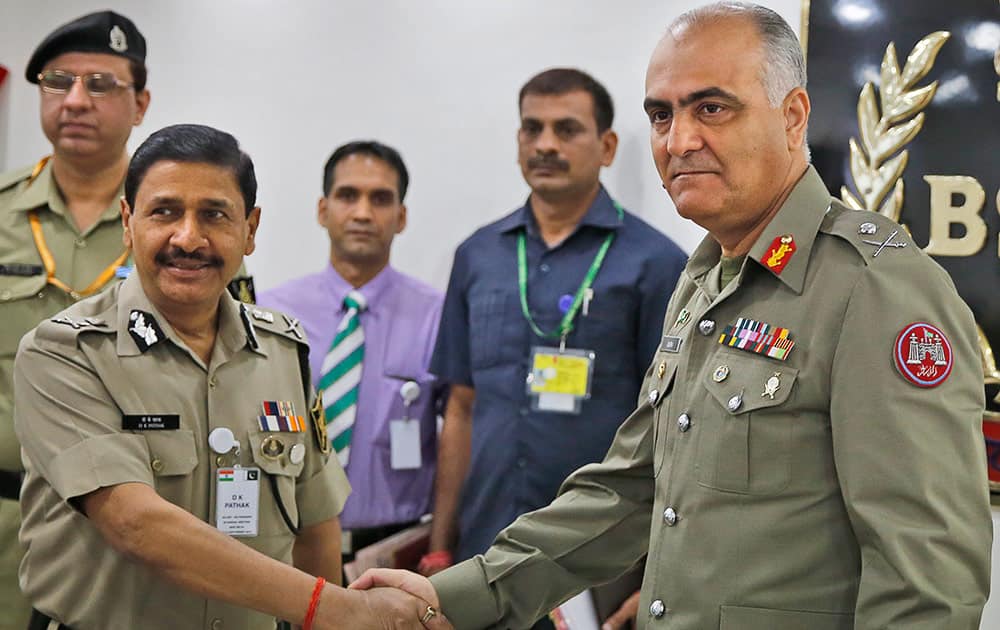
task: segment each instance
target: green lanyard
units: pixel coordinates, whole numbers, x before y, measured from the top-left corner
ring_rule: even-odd
[[[531,316],[527,300],[527,263],[525,230],[521,230],[518,234],[517,250],[518,258],[518,281],[521,306],[523,314],[533,332],[539,337],[545,339],[561,339],[561,344],[565,344],[565,339],[573,328],[573,321],[580,307],[585,295],[589,290],[601,267],[606,254],[615,236],[615,231],[610,231],[600,247],[575,295],[571,306],[566,312],[557,329],[549,332],[541,330]],[[624,211],[618,203],[613,202],[620,222],[624,217]]]

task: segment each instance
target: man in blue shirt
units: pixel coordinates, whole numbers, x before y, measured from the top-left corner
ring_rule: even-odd
[[[567,474],[584,464],[602,460],[621,421],[634,409],[644,373],[658,346],[666,304],[687,258],[672,241],[618,205],[600,183],[600,168],[611,165],[618,141],[612,128],[613,104],[606,89],[582,71],[556,68],[529,79],[520,92],[519,164],[532,193],[523,207],[477,231],[457,249],[430,371],[452,386],[440,441],[431,550],[420,566],[425,575],[486,550],[498,532],[522,514],[550,503]]]

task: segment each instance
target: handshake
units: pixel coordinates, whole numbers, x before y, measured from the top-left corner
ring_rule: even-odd
[[[307,622],[304,626],[316,630],[348,628],[355,630],[425,629],[432,630],[449,630],[453,627],[441,612],[437,594],[429,580],[421,575],[402,570],[386,569],[370,569],[348,587],[343,600],[346,606],[335,606],[336,596],[322,597],[311,624]],[[323,602],[330,602],[331,606],[325,607]]]

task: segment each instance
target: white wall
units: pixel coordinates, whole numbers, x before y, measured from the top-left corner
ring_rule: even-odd
[[[210,124],[235,134],[256,162],[264,215],[258,250],[247,263],[261,289],[323,266],[326,256],[326,237],[313,220],[323,164],[335,146],[352,139],[371,136],[399,148],[411,172],[410,225],[394,246],[393,264],[443,289],[455,246],[476,227],[517,207],[528,193],[515,162],[516,92],[529,76],[552,65],[574,65],[591,73],[611,91],[618,109],[615,126],[621,138],[618,157],[603,179],[614,196],[690,251],[700,239],[702,230],[678,218],[653,169],[647,141],[648,126],[641,109],[645,66],[653,46],[672,17],[704,0],[629,0],[616,3],[573,0],[355,0],[172,0],[168,1],[0,0],[0,60],[12,73],[0,91],[0,171],[34,162],[49,149],[37,122],[37,89],[23,80],[23,69],[32,50],[54,26],[93,10],[112,8],[130,16],[148,38],[152,104],[144,125],[133,136],[133,148],[151,132],[170,123],[191,122]],[[798,32],[801,0],[763,1],[784,16]],[[988,606],[982,628],[1000,628],[1000,602]]]
[[[528,193],[516,164],[517,90],[528,77],[549,66],[572,65],[587,70],[607,86],[617,103],[616,129],[622,138],[618,157],[603,179],[614,195],[689,251],[701,239],[701,229],[676,217],[649,158],[648,126],[641,109],[644,71],[649,54],[669,20],[701,2],[636,1],[611,3],[560,1],[379,0],[369,1],[175,0],[168,2],[57,0],[0,0],[4,36],[0,38],[0,62],[12,71],[2,90],[9,93],[7,136],[0,143],[0,170],[34,162],[49,149],[37,123],[37,89],[22,79],[24,64],[37,43],[56,25],[89,11],[109,7],[130,16],[147,37],[152,103],[145,122],[133,136],[133,148],[155,129],[177,122],[200,122],[233,132],[256,162],[264,215],[258,250],[247,262],[261,289],[322,266],[326,257],[326,238],[314,221],[323,163],[338,144],[361,137],[373,137],[398,147],[411,170],[410,225],[394,247],[393,263],[443,289],[455,246],[475,228],[519,206]],[[799,0],[771,2],[798,29]]]

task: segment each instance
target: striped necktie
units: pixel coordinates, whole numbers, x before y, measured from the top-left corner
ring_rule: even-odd
[[[367,306],[364,296],[359,291],[350,291],[344,301],[346,311],[321,367],[321,377],[318,385],[321,395],[328,436],[342,466],[346,466],[349,459],[352,430],[355,422],[364,351],[364,334],[359,315]]]

